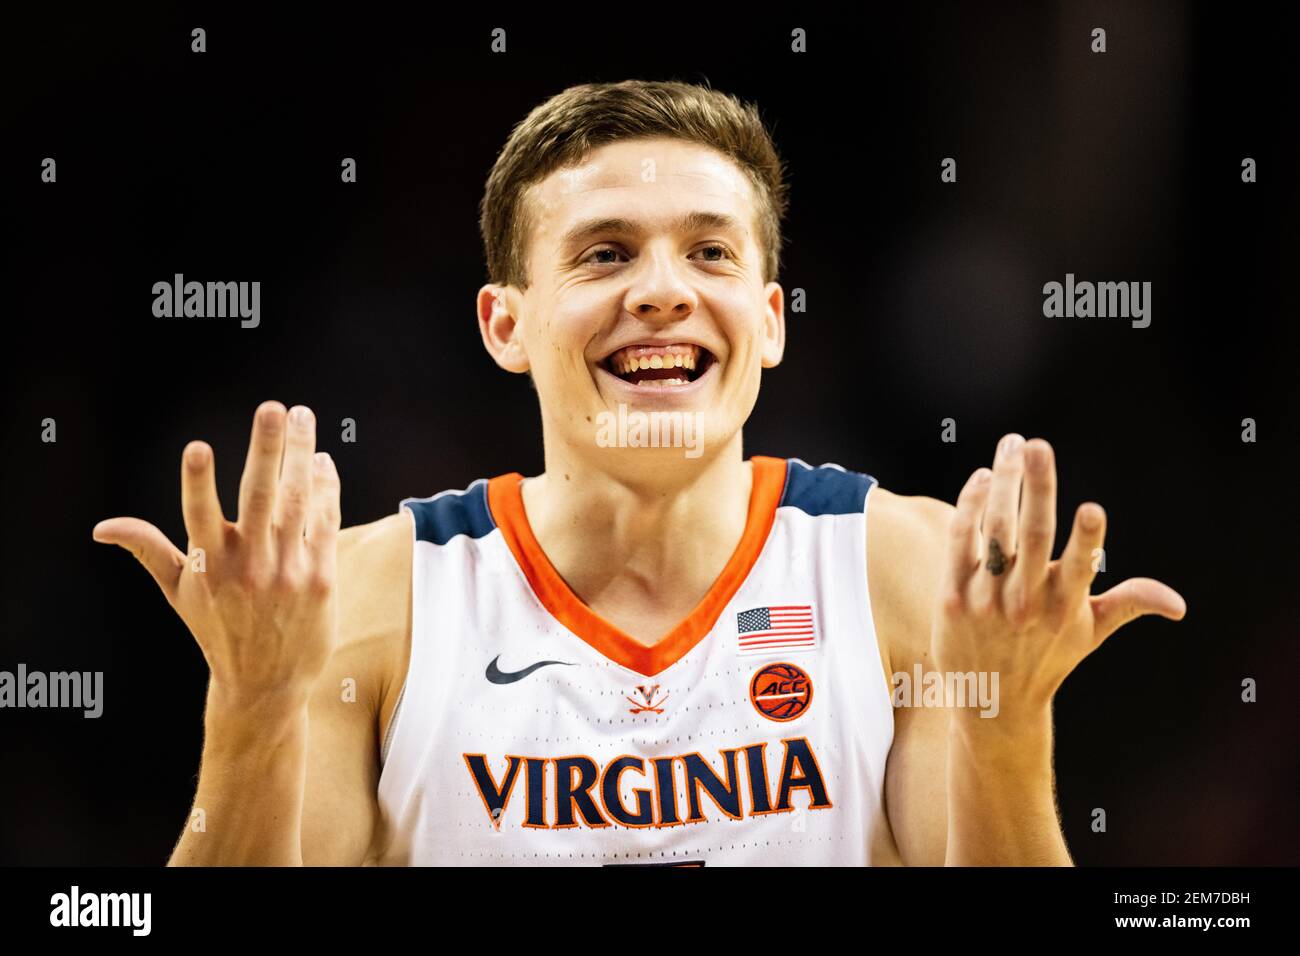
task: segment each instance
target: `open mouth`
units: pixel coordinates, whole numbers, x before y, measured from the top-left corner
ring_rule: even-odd
[[[716,360],[708,350],[693,344],[678,343],[658,346],[630,346],[617,350],[600,363],[603,369],[630,384],[655,386],[668,388],[690,384],[700,378]]]

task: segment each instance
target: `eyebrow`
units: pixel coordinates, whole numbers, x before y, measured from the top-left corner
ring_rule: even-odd
[[[633,237],[644,235],[646,230],[643,226],[628,219],[615,217],[601,217],[580,222],[565,232],[561,240],[561,248],[566,249],[590,239],[599,234],[628,236]],[[694,211],[685,214],[675,223],[675,232],[692,232],[710,229],[718,229],[744,235],[744,228],[740,221],[728,214],[705,211]]]

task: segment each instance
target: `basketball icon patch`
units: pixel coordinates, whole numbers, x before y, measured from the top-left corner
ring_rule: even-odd
[[[806,712],[811,703],[813,691],[811,679],[807,672],[797,665],[786,662],[778,662],[763,666],[754,674],[750,684],[750,699],[757,711],[769,719],[782,722],[792,720]]]

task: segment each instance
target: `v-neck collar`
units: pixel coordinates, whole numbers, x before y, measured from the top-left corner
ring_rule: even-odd
[[[649,678],[661,672],[689,653],[710,631],[755,564],[771,530],[786,481],[787,463],[784,459],[752,455],[752,485],[745,527],[739,542],[720,575],[691,613],[652,646],[644,645],[588,607],[564,581],[540,547],[527,518],[522,499],[522,474],[511,473],[488,480],[487,503],[491,516],[532,589],[546,610],[560,623],[607,658]]]

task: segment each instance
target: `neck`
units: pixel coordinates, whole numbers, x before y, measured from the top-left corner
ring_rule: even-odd
[[[597,613],[646,644],[652,644],[692,610],[720,574],[744,533],[752,482],[751,465],[742,458],[741,433],[737,432],[732,440],[712,453],[690,460],[674,449],[609,449],[609,456],[620,455],[627,466],[616,472],[599,466],[605,463],[547,445],[545,473],[524,482],[522,493],[526,516],[543,551],[573,592]]]

